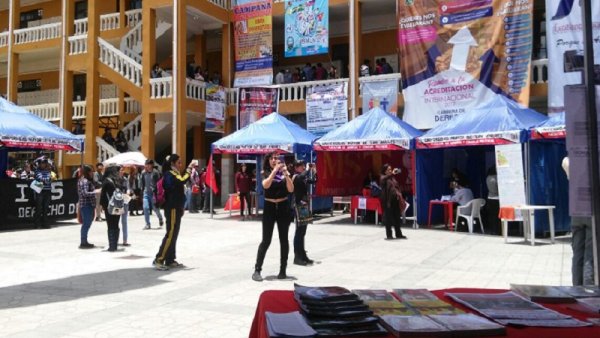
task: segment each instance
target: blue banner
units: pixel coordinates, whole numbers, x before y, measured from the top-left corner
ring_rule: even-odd
[[[290,0],[285,2],[285,57],[295,57],[328,53],[328,40],[329,36],[328,17],[328,0]]]

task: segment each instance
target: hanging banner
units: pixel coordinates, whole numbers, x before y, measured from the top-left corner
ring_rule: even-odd
[[[26,225],[33,225],[33,219],[35,212],[35,204],[34,192],[30,187],[31,181],[15,179],[4,179],[0,181],[0,209],[0,226],[21,224]],[[52,182],[51,197],[48,210],[48,219],[52,221],[60,219],[71,219],[76,218],[76,205],[78,201],[77,184],[77,179],[69,179],[65,180]]]
[[[583,41],[582,11],[580,1],[568,0],[546,0],[546,33],[548,56],[548,103],[549,113],[555,113],[565,111],[564,98],[564,85],[583,83],[582,75],[584,46]],[[600,1],[591,1],[593,28],[594,64],[600,64],[600,21]]]
[[[278,110],[278,88],[242,88],[240,90],[238,112],[238,130],[256,121],[269,114]]]
[[[292,57],[322,54],[328,53],[328,40],[329,36],[328,17],[328,0],[290,0],[285,2],[285,57]]]
[[[306,120],[307,130],[317,136],[321,136],[334,129],[348,122],[348,106],[347,85],[346,81],[341,83],[328,84],[317,86],[309,87],[306,97]]]
[[[234,87],[260,85],[268,85],[272,84],[273,75],[272,64],[273,66],[272,37],[272,0],[235,0],[235,5],[233,9],[234,29],[235,68]]]
[[[511,144],[509,145],[499,145],[495,146],[497,177],[499,194],[500,206],[514,206],[527,204],[525,196],[525,186],[523,165],[522,148],[522,144]]]
[[[470,109],[484,105],[498,95],[508,96],[527,106],[529,99],[529,76],[532,42],[533,0],[398,0],[398,37],[405,104],[404,120],[419,129],[429,129],[448,121]]]
[[[364,181],[368,176],[369,172],[373,173],[375,178],[379,177],[380,171],[383,164],[387,163],[401,170],[400,174],[395,176],[403,192],[412,193],[413,189],[412,173],[412,152],[408,151],[382,151],[364,152],[346,151],[342,152],[318,151],[316,165],[317,165],[318,179],[316,187],[316,194],[320,196],[339,196],[360,195],[366,182]]]
[[[206,119],[205,123],[206,131],[209,132],[224,133],[224,126],[226,107],[226,95],[225,88],[221,86],[207,83],[206,90]]]
[[[362,110],[363,114],[373,108],[378,107],[390,114],[397,117],[397,110],[398,106],[397,102],[398,92],[398,80],[392,80],[388,81],[361,82],[362,104]]]

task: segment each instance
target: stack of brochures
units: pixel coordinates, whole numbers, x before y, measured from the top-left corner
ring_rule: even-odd
[[[310,327],[303,316],[297,311],[286,313],[273,313],[268,311],[265,313],[268,331],[270,337],[313,337],[318,333]]]
[[[308,320],[308,324],[316,331],[318,336],[353,336],[360,335],[364,336],[377,335],[384,335],[388,333],[379,323],[378,319],[364,302],[355,294],[344,288],[336,286],[326,287],[308,287],[295,284],[294,289],[294,296],[303,312]]]
[[[425,289],[393,289],[394,293],[398,296],[401,301],[417,313],[423,315],[451,315],[464,313],[461,310],[441,300],[431,292]]]
[[[418,313],[394,297],[387,290],[377,289],[361,289],[351,291],[358,296],[369,308],[374,314],[379,316],[386,315],[415,315]]]
[[[533,302],[511,291],[508,292],[492,294],[472,293],[445,293],[452,299],[503,325],[531,326],[544,327],[579,327],[591,325],[589,323],[583,322],[571,317],[549,309]]]

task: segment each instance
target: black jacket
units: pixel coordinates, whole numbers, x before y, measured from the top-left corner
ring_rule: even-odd
[[[175,171],[171,170],[164,173],[163,180],[163,186],[165,193],[165,200],[164,209],[183,209],[186,200],[185,191],[185,186],[186,182],[190,179],[190,174],[186,172],[182,175]]]

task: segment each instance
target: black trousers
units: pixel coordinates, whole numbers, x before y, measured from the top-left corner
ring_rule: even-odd
[[[306,260],[307,257],[305,249],[305,237],[307,229],[308,224],[300,225],[296,220],[296,228],[293,242],[294,244],[294,250],[295,258],[304,259]]]
[[[386,237],[389,239],[393,238],[392,233],[392,227],[395,233],[396,239],[403,235],[400,227],[401,221],[401,215],[399,203],[399,199],[393,198],[392,199],[390,207],[384,206],[383,211],[383,222],[385,226],[386,233]]]
[[[277,223],[278,232],[280,244],[280,266],[286,268],[289,250],[288,234],[289,226],[291,221],[289,201],[287,199],[278,203],[269,202],[265,200],[262,223],[262,240],[258,248],[255,270],[261,271],[266,253],[271,243],[275,222]]]
[[[36,206],[34,218],[34,223],[36,227],[48,227],[47,215],[49,210],[48,209],[50,203],[51,197],[51,190],[43,190],[39,193],[35,193],[36,202]]]
[[[176,258],[176,245],[180,229],[181,219],[183,215],[183,208],[173,208],[171,209],[165,209],[164,212],[166,223],[166,232],[158,252],[156,255],[156,261],[168,265],[174,262]]]
[[[117,247],[120,234],[119,224],[121,215],[111,215],[105,209],[105,214],[107,225],[107,230],[109,247],[108,250],[113,251],[117,250]]]
[[[240,215],[243,216],[244,216],[244,207],[247,206],[249,211],[248,214],[251,215],[251,211],[250,198],[250,192],[241,192],[239,193],[240,203]]]

